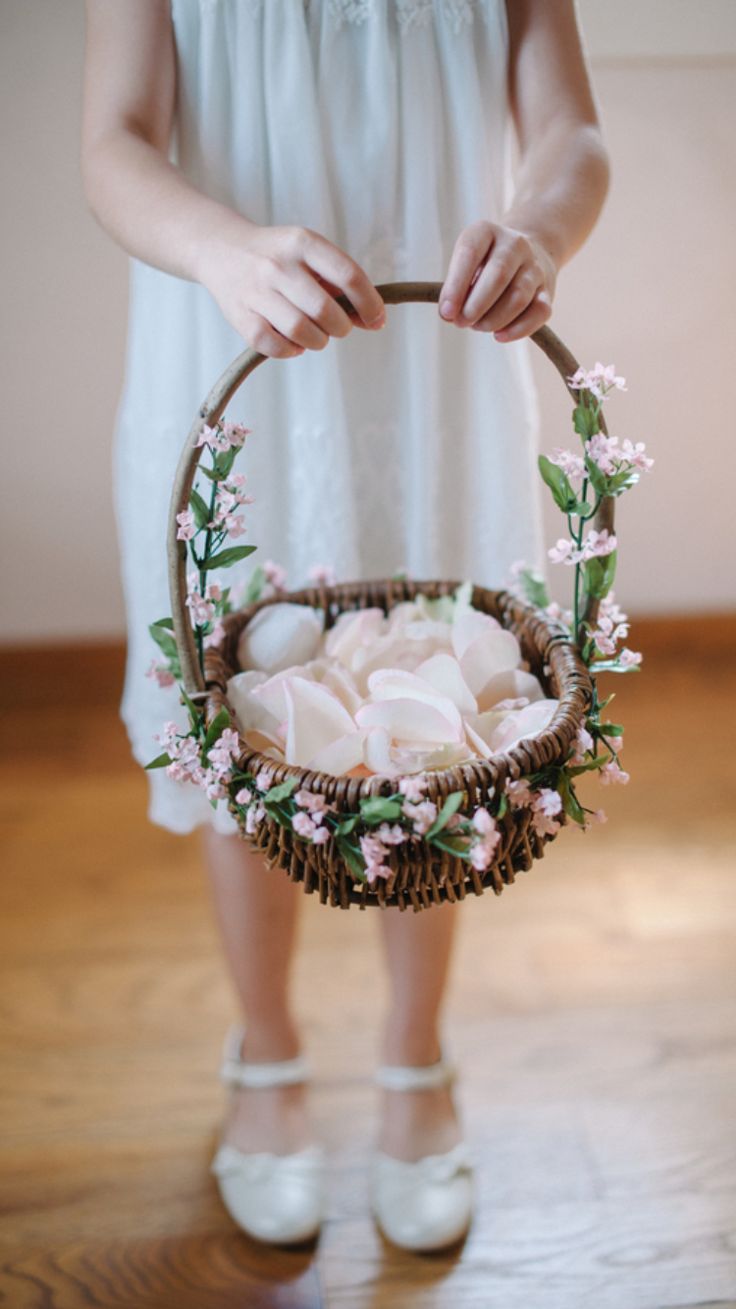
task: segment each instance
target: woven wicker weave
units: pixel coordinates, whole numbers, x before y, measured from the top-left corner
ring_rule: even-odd
[[[419,909],[491,888],[497,893],[542,854],[547,840],[532,829],[528,809],[511,809],[498,821],[503,834],[492,866],[481,874],[467,862],[419,841],[391,848],[392,877],[359,884],[331,842],[314,846],[268,817],[248,840],[263,852],[268,865],[279,865],[308,892],[316,892],[322,902],[347,909],[351,903]],[[314,587],[267,599],[224,618],[225,638],[205,652],[205,679],[200,670],[193,633],[186,610],[186,542],[177,540],[176,515],[186,508],[202,449],[196,443],[204,424],[214,425],[243,381],[267,357],[249,349],[234,361],[211,391],[194,420],[178,466],[170,509],[168,548],[173,621],[185,690],[196,703],[205,704],[208,723],[224,708],[230,713],[233,727],[238,727],[226,696],[226,681],[239,670],[236,653],[239,635],[256,612],[278,599],[322,608],[328,628],[342,611],[370,607],[390,608],[421,593],[432,598],[453,592],[460,581],[379,580]],[[590,676],[576,645],[564,629],[509,593],[475,587],[472,605],[494,617],[518,637],[523,656],[549,696],[561,701],[549,728],[488,760],[475,760],[441,771],[429,772],[428,798],[441,803],[451,792],[465,791],[468,809],[485,803],[505,782],[566,760],[593,691]],[[243,770],[270,769],[277,783],[293,776],[307,789],[324,795],[341,813],[355,812],[362,797],[393,792],[395,781],[377,776],[364,779],[334,776],[286,765],[245,747],[237,762]],[[386,304],[438,301],[441,283],[390,283],[377,286]],[[577,369],[577,361],[548,327],[532,336],[566,381]],[[613,528],[613,498],[602,501],[594,523],[598,530]],[[590,597],[582,621],[594,622],[598,603]],[[242,822],[237,806],[231,804],[232,813]]]

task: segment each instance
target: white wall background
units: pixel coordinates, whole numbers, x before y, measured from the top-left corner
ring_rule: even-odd
[[[731,497],[736,472],[731,385],[736,369],[736,256],[734,236],[736,205],[736,2],[727,0],[582,0],[581,14],[613,164],[613,186],[601,224],[560,280],[554,326],[587,363],[612,360],[629,379],[629,393],[611,401],[612,430],[649,442],[657,472],[622,503],[622,562],[617,590],[632,612],[693,611],[731,607],[736,603]],[[95,225],[85,208],[79,180],[78,147],[83,29],[83,0],[0,0],[0,120],[3,124],[0,253],[3,269],[0,368],[3,401],[2,552],[0,641],[11,642],[118,636],[124,631],[110,491],[111,430],[122,375],[126,301],[126,258]],[[541,358],[537,367],[548,448],[567,439],[569,407],[559,383]],[[547,535],[554,541],[560,524],[550,512]]]

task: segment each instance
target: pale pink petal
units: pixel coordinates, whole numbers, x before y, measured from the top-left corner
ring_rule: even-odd
[[[432,684],[417,674],[405,670],[388,668],[373,671],[368,677],[368,688],[372,699],[376,702],[400,699],[415,699],[432,706],[441,712],[455,727],[459,735],[461,725],[459,712],[452,699],[436,690]]]
[[[363,762],[363,746],[365,733],[359,730],[355,730],[338,738],[316,753],[308,763],[308,768],[336,775],[344,775]]]
[[[384,727],[395,741],[420,743],[425,742],[438,744],[461,740],[462,725],[458,714],[455,723],[431,703],[409,698],[398,698],[362,706],[354,716],[361,727]]]
[[[544,698],[544,692],[537,679],[531,673],[518,669],[509,669],[503,672],[494,674],[477,695],[478,709],[482,712],[491,708],[501,700],[525,697],[531,702]]]
[[[353,656],[361,646],[372,644],[381,632],[385,617],[383,611],[378,608],[344,612],[339,615],[334,625],[327,633],[324,643],[325,654],[341,661],[346,667],[350,667]]]
[[[453,702],[461,713],[475,712],[478,708],[475,698],[466,683],[457,660],[450,653],[439,652],[423,662],[416,668],[416,675],[426,680],[442,694]]]
[[[363,747],[363,760],[366,766],[371,772],[382,775],[395,775],[402,771],[392,760],[391,751],[391,739],[388,731],[380,726],[366,731]]]
[[[465,680],[473,694],[477,696],[495,674],[516,669],[521,661],[521,651],[516,637],[510,632],[500,628],[496,630],[489,630],[476,637],[466,648],[460,658],[460,667]]]
[[[287,717],[286,758],[288,763],[305,766],[323,749],[345,735],[356,731],[352,717],[333,693],[318,683],[297,677],[284,680],[284,693],[286,701]]]
[[[252,687],[250,693],[273,717],[279,723],[283,722],[287,715],[287,705],[285,693],[285,682],[294,677],[299,677],[308,681],[307,666],[294,665],[274,675],[263,682]]]
[[[505,715],[502,721],[491,733],[489,742],[494,752],[508,751],[521,740],[543,731],[550,723],[559,706],[559,701],[544,699]]]
[[[451,632],[452,645],[456,658],[460,659],[471,644],[479,637],[492,630],[500,630],[500,624],[492,616],[474,609],[467,609],[458,613],[452,625]]]
[[[308,606],[284,602],[267,606],[257,612],[243,630],[239,639],[237,653],[240,666],[246,669],[260,669],[270,673],[282,671],[294,665],[302,665],[316,655],[322,635],[322,621],[316,611]]]

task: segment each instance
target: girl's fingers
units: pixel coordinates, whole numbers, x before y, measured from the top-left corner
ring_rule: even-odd
[[[548,321],[552,312],[552,306],[549,294],[542,289],[537,294],[529,307],[510,324],[494,333],[495,339],[501,343],[505,343],[518,340],[531,334],[536,331]]]
[[[475,276],[493,248],[495,237],[495,229],[491,223],[480,222],[471,225],[461,233],[453,249],[446,277],[440,292],[439,303],[439,312],[442,317],[449,320],[454,319],[462,307]]]
[[[348,314],[336,302],[334,297],[336,292],[325,286],[317,276],[304,267],[297,267],[284,273],[276,285],[276,290],[299,309],[329,337],[345,337],[351,331],[353,324]]]
[[[355,309],[360,321],[357,325],[370,327],[386,312],[383,300],[363,269],[343,251],[316,233],[306,232],[301,252],[304,262],[348,299]]]
[[[270,322],[257,312],[249,310],[245,317],[245,321],[241,330],[243,336],[251,347],[266,356],[277,358],[288,358],[304,353],[304,347],[296,345],[275,329]]]
[[[263,317],[286,339],[293,344],[312,350],[321,350],[328,344],[330,337],[303,310],[276,290],[268,290],[259,297],[258,308]]]
[[[543,278],[541,272],[527,265],[518,270],[511,282],[489,310],[472,324],[474,329],[489,332],[495,332],[513,323],[527,308],[532,302],[538,291],[543,288]]]
[[[490,257],[481,272],[457,319],[460,326],[472,326],[493,308],[511,285],[528,260],[530,253],[523,239],[503,234],[496,242]]]

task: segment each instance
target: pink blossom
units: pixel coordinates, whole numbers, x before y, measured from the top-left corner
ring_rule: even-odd
[[[227,442],[229,447],[235,447],[239,448],[243,445],[245,438],[252,431],[241,424],[234,422],[225,421],[222,425],[222,429],[224,434],[224,438]]]
[[[434,822],[437,816],[437,805],[428,799],[415,804],[407,801],[403,804],[402,811],[404,815],[412,820],[414,832],[418,835],[424,835]]]
[[[585,753],[592,753],[594,748],[594,741],[583,720],[578,730],[574,745],[574,751],[571,761],[574,764],[580,764],[584,762]]]
[[[512,809],[516,809],[529,806],[532,802],[532,792],[527,779],[523,778],[516,780],[509,780],[506,784],[506,792]]]
[[[324,796],[318,794],[314,794],[303,788],[295,793],[294,798],[297,805],[315,815],[315,821],[319,821],[330,811],[334,809],[334,805],[328,804]]]
[[[423,800],[425,794],[428,786],[428,781],[423,774],[416,774],[403,777],[399,780],[398,787],[400,794],[404,796],[406,800],[417,803]]]
[[[556,602],[553,601],[548,604],[544,611],[548,617],[554,621],[559,622],[568,626],[572,623],[573,615],[571,610],[565,609]]]
[[[176,520],[179,525],[177,532],[177,540],[189,540],[193,538],[197,531],[193,512],[190,508],[176,514]]]
[[[207,446],[212,450],[220,450],[228,447],[223,446],[217,429],[209,426],[205,424],[202,429],[196,442],[197,447]]]
[[[642,661],[642,654],[631,650],[625,647],[620,653],[618,657],[619,663],[622,667],[627,668],[639,665]]]
[[[584,443],[586,454],[605,476],[610,476],[614,474],[620,465],[620,452],[618,448],[618,438],[609,436],[603,433],[597,433]]]
[[[159,687],[164,688],[174,684],[175,680],[174,676],[165,665],[158,664],[155,658],[153,658],[144,676],[155,678]]]
[[[366,863],[366,876],[370,885],[380,876],[386,878],[390,876],[392,871],[389,865],[383,862],[388,854],[388,849],[380,840],[373,836],[365,835],[360,838],[361,851]]]
[[[208,751],[208,758],[212,767],[218,775],[223,777],[230,772],[234,756],[239,752],[240,746],[238,734],[234,729],[226,729]]]
[[[271,584],[277,592],[285,589],[287,578],[286,570],[280,565],[268,559],[263,566],[264,574],[267,582]]]
[[[209,648],[219,643],[225,637],[225,628],[222,619],[217,619],[212,630],[204,639],[203,644],[205,648]]]
[[[536,811],[542,813],[548,817],[552,817],[562,811],[562,800],[560,795],[557,791],[550,788],[541,788],[536,794],[534,801],[534,807]]]
[[[573,376],[567,379],[570,387],[574,389],[586,389],[598,398],[603,399],[608,391],[615,389],[626,390],[625,378],[616,375],[614,365],[604,365],[600,362],[596,362],[593,369],[587,371],[580,366]]]
[[[469,853],[469,858],[470,862],[475,869],[482,872],[487,870],[492,863],[493,855],[493,849],[484,841],[479,841],[472,846]]]
[[[246,805],[250,803],[253,798],[253,791],[247,787],[243,787],[235,794],[235,802],[241,805]]]
[[[315,830],[315,824],[308,814],[302,811],[298,811],[292,818],[292,826],[295,832],[299,835],[306,838],[311,838]]]
[[[606,529],[599,532],[592,528],[584,540],[580,556],[584,560],[597,556],[603,557],[611,554],[617,547],[617,537]]]
[[[479,807],[475,810],[472,820],[472,824],[476,831],[485,836],[495,831],[496,826],[495,821],[491,814],[485,809]]]
[[[630,775],[620,767],[617,760],[612,759],[600,769],[599,776],[601,783],[605,785],[614,784],[626,785],[630,779]]]
[[[267,792],[272,785],[273,771],[264,767],[258,773],[255,780],[255,784],[258,790],[262,792]]]
[[[583,457],[568,450],[556,447],[549,461],[560,467],[572,484],[581,482],[585,471]]]
[[[377,839],[387,846],[401,844],[408,839],[408,835],[399,824],[390,825],[384,821],[377,830]]]
[[[561,824],[554,818],[547,814],[542,810],[533,808],[531,821],[534,831],[540,836],[548,835],[551,836],[556,834],[560,829]]]
[[[308,570],[308,578],[316,585],[334,585],[336,580],[334,568],[330,565],[320,564],[315,564]]]
[[[229,535],[236,539],[246,533],[245,521],[243,515],[228,514],[220,521],[218,525],[224,528]]]
[[[575,562],[577,553],[574,547],[574,543],[568,539],[559,538],[555,546],[548,549],[548,556],[552,562],[571,564]]]
[[[650,470],[654,464],[654,460],[646,455],[646,445],[642,442],[638,442],[634,444],[628,439],[624,439],[621,447],[623,458],[634,467],[645,472]]]
[[[312,835],[312,842],[316,845],[323,844],[329,840],[330,834],[329,829],[324,826],[318,826],[314,828]]]
[[[249,808],[246,815],[246,833],[252,835],[255,831],[257,826],[263,821],[266,816],[266,811],[263,805],[260,803]]]
[[[198,626],[204,626],[214,618],[214,605],[210,600],[203,597],[200,593],[195,591],[188,594],[185,602],[190,611],[190,613],[193,623]]]

